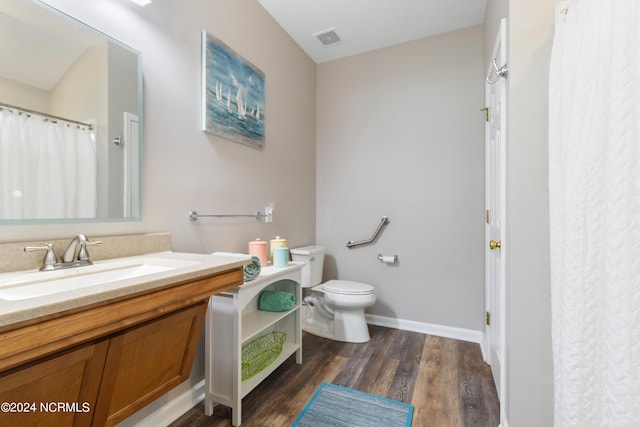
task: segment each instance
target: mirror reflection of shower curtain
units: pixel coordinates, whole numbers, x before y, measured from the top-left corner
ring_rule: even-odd
[[[6,109],[1,109],[0,117],[0,219],[10,219],[33,218],[37,219],[60,218],[92,218],[96,216],[97,197],[96,148],[90,130],[73,124],[49,121],[34,115],[30,116]]]

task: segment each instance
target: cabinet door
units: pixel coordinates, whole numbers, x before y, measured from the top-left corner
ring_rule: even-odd
[[[25,367],[6,372],[0,375],[0,401],[4,405],[0,414],[0,425],[21,426],[90,426],[92,423],[102,370],[104,366],[108,343],[105,341],[64,352]]]
[[[187,379],[190,373],[206,311],[208,302],[204,301],[183,310],[175,312],[127,331],[111,339],[94,421],[95,425],[111,426],[121,421]]]

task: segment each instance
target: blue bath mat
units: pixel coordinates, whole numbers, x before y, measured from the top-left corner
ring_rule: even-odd
[[[410,427],[413,413],[413,405],[389,399],[341,386],[323,382],[291,427]]]

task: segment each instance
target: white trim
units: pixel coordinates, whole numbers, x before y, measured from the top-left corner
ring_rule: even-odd
[[[139,176],[140,172],[139,151],[140,153],[139,122],[139,116],[128,112],[124,112],[123,117],[124,126],[123,135],[123,173],[124,177],[123,182],[123,214],[125,218],[140,216],[140,195],[139,197],[140,180]]]
[[[480,344],[483,360],[485,363],[490,364],[489,361],[489,352],[488,354],[489,349],[486,332],[485,334],[481,332],[481,340]]]
[[[166,395],[151,403],[147,408],[153,407],[162,404],[158,408],[140,420],[136,420],[136,413],[117,426],[155,427],[166,426],[176,420],[204,400],[205,394],[205,380],[203,379],[191,388],[186,390],[176,397],[161,404],[162,399],[166,399]],[[146,410],[142,408],[141,412]]]
[[[376,315],[366,314],[367,323],[374,325],[416,332],[431,335],[471,342],[478,343],[484,356],[485,352],[484,345],[483,332],[478,330],[473,330],[434,324],[394,318]]]

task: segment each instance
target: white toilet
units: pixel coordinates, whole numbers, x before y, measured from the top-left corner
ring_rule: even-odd
[[[302,327],[306,332],[323,337],[343,342],[362,343],[371,340],[364,313],[364,309],[373,305],[376,300],[375,292],[373,286],[359,282],[340,280],[331,280],[321,285],[325,248],[320,246],[306,246],[304,247],[291,249],[292,261],[305,263],[302,269],[302,283],[304,302],[302,313]]]

